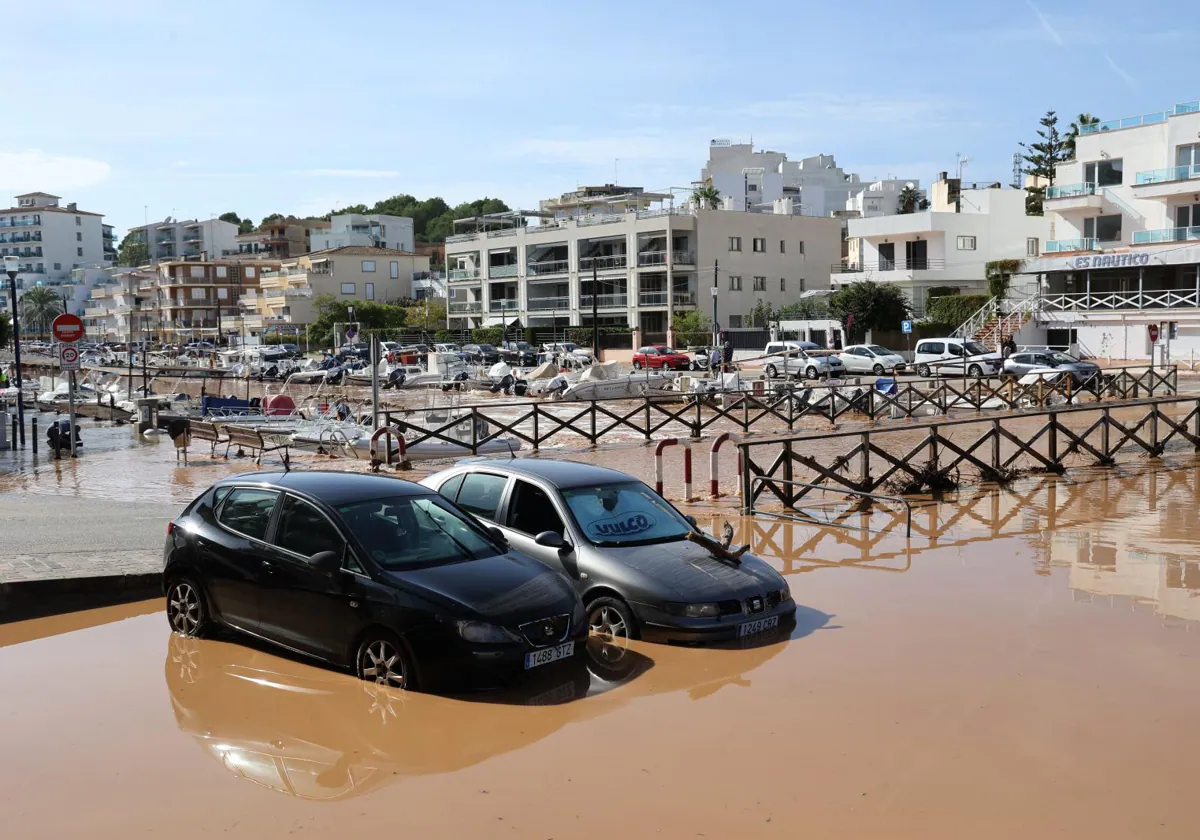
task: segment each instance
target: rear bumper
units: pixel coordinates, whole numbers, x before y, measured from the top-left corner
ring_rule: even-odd
[[[776,633],[790,632],[795,623],[796,604],[792,598],[771,609],[752,615],[742,614],[711,619],[691,619],[670,615],[649,605],[639,604],[632,605],[642,630],[642,638],[648,641],[694,643],[712,643],[739,639],[739,628],[748,622],[776,617],[779,625],[771,630]]]

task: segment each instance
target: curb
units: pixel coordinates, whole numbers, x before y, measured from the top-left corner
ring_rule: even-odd
[[[157,597],[162,594],[162,574],[150,573],[64,578],[24,581],[0,582],[0,624]]]

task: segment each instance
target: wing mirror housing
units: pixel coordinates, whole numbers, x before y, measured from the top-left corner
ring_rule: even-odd
[[[535,542],[538,546],[562,550],[567,544],[561,535],[552,531],[545,531],[536,535]]]
[[[685,520],[694,528],[699,528],[698,522],[695,517],[689,514],[684,516]]]
[[[507,547],[508,545],[508,541],[503,532],[497,526],[490,526],[486,528],[488,533],[499,545]]]
[[[320,573],[327,576],[332,576],[340,570],[341,566],[341,553],[333,551],[323,551],[312,555],[309,559],[310,564]]]

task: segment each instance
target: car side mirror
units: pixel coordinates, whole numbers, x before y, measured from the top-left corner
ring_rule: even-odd
[[[699,528],[698,523],[695,517],[689,514],[684,516],[685,520],[694,528]]]
[[[497,526],[487,526],[487,531],[494,541],[503,546],[508,546],[508,540],[502,531]]]
[[[342,556],[340,552],[330,551],[323,551],[312,555],[309,559],[309,563],[320,573],[327,576],[332,576],[340,570]]]
[[[535,543],[540,546],[557,549],[561,549],[566,546],[566,542],[560,534],[552,531],[545,531],[536,535],[535,539]]]

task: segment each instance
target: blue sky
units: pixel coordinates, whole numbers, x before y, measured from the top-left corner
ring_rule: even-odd
[[[1038,117],[1052,107],[1068,119],[1084,110],[1106,119],[1156,110],[1200,97],[1194,49],[1200,30],[1192,3],[1028,0],[821,3],[629,2],[410,3],[399,0],[188,2],[52,0],[5,5],[0,187],[8,195],[43,188],[105,215],[119,230],[167,215],[204,218],[230,210],[258,219],[270,212],[314,213],[397,194],[441,195],[451,203],[488,195],[524,207],[584,183],[619,181],[655,189],[686,186],[700,173],[710,138],[731,138],[800,156],[832,152],[843,167],[870,177],[918,177],[925,183],[966,154],[965,179],[1008,181],[1018,141],[1032,139]]]

